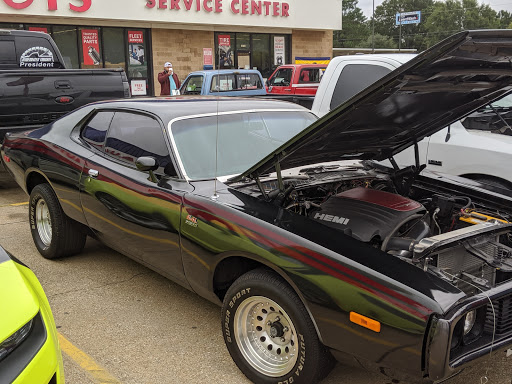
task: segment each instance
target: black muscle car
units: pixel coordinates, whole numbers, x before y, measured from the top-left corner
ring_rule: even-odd
[[[222,306],[221,327],[229,353],[245,375],[255,383],[315,383],[328,373],[335,359],[371,366],[392,377],[431,382],[446,379],[478,359],[512,345],[512,192],[461,178],[424,171],[417,155],[415,164],[399,169],[392,156],[512,90],[512,30],[462,32],[444,41],[388,75],[320,120],[300,106],[269,100],[186,98],[107,102],[88,105],[41,129],[7,136],[1,151],[5,166],[30,196],[30,224],[36,247],[45,258],[57,258],[82,251],[87,234]],[[378,163],[389,158],[393,169]]]

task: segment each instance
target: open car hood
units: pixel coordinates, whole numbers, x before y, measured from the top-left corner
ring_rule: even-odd
[[[346,102],[307,128],[248,170],[230,181],[238,181],[245,177],[253,178],[266,173],[278,163],[282,169],[324,162],[352,159],[385,160],[458,120],[477,109],[501,97],[512,90],[512,30],[484,30],[461,32],[441,42],[403,65]]]

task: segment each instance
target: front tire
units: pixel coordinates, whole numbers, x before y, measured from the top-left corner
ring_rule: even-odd
[[[81,229],[78,223],[68,218],[63,212],[57,197],[49,184],[38,184],[32,191],[30,195],[29,208],[29,220],[31,228],[31,233],[36,247],[41,255],[48,259],[52,259],[67,256],[81,252],[85,245],[87,235]]]
[[[245,274],[235,281],[226,294],[222,309],[222,324],[224,339],[232,358],[243,373],[254,383],[271,384],[285,383],[304,384],[312,384],[317,382],[329,372],[333,365],[332,357],[319,340],[316,330],[304,305],[290,286],[276,274],[264,269],[256,269]]]

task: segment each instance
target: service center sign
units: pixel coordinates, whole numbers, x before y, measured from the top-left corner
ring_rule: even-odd
[[[88,24],[94,25],[96,20],[109,20],[113,22],[158,23],[169,23],[203,25],[232,25],[263,28],[270,27],[275,28],[324,30],[329,29],[337,30],[341,29],[341,0],[321,0],[322,6],[314,6],[312,0],[150,0],[0,0],[0,14],[7,18],[12,15],[22,15],[29,22],[31,17],[45,17],[76,18],[78,25]],[[41,20],[42,23],[53,23],[53,20]]]
[[[203,11],[209,13],[222,13],[225,7],[229,7],[233,14],[252,15],[275,16],[286,17],[290,17],[290,5],[285,2],[254,0],[226,0],[226,4],[221,0],[146,0],[146,7],[150,8],[193,11]]]

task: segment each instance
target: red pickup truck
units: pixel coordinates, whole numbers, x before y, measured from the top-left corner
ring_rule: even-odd
[[[302,64],[300,65],[285,65],[278,67],[266,82],[267,94],[294,95],[314,96],[318,88],[322,76],[328,64]]]

